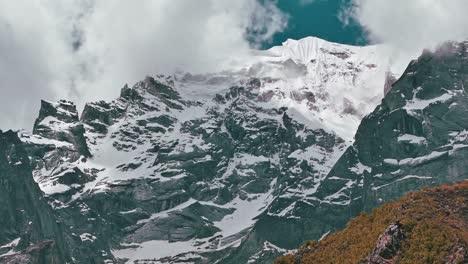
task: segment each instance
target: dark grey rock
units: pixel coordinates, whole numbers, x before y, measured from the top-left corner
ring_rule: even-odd
[[[0,263],[32,263],[36,264],[59,263],[70,261],[70,256],[66,250],[65,238],[62,233],[63,227],[52,208],[50,207],[39,188],[32,178],[31,169],[29,163],[28,156],[23,144],[15,133],[11,131],[5,132],[0,132],[0,245],[7,244],[14,240],[19,239],[17,245],[11,248],[16,252],[13,256],[0,257]]]
[[[375,246],[370,254],[363,260],[358,263],[361,264],[377,264],[386,263],[390,264],[392,263],[396,263],[394,260],[402,250],[403,244],[405,237],[401,224],[397,223],[388,226],[384,233],[380,235]]]

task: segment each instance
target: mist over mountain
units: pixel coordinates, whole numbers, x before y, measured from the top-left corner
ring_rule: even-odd
[[[0,263],[125,263],[166,264],[185,263],[207,264],[270,263],[284,254],[279,263],[320,263],[341,252],[334,262],[365,263],[408,263],[423,255],[422,263],[463,263],[468,259],[465,235],[441,236],[440,229],[413,225],[419,217],[390,203],[412,192],[445,184],[466,182],[468,49],[464,1],[393,1],[274,1],[264,0],[220,1],[145,1],[122,3],[107,1],[67,1],[20,1],[0,3],[0,143]],[[444,215],[427,223],[447,227],[451,234],[465,225],[463,201],[466,192],[446,187],[420,193],[444,191],[457,202],[442,201],[444,209],[434,211]],[[401,219],[386,217],[372,224],[366,214],[381,206],[401,212]],[[418,212],[420,205],[414,198],[404,201]],[[372,229],[358,235],[352,225]],[[350,220],[351,229],[342,231]]]
[[[172,74],[176,71],[196,73],[238,69],[249,56],[252,51],[279,46],[288,39],[300,39],[312,35],[329,41],[347,44],[386,44],[391,51],[393,63],[403,71],[409,61],[417,57],[424,48],[431,48],[446,40],[461,40],[467,36],[465,15],[466,3],[462,0],[451,0],[445,4],[438,1],[412,1],[410,6],[403,2],[349,0],[283,1],[262,0],[222,1],[203,0],[196,3],[184,0],[170,1],[152,1],[144,0],[137,3],[115,3],[111,1],[20,1],[2,2],[0,13],[0,85],[4,94],[0,99],[0,128],[30,129],[41,99],[55,101],[65,98],[75,101],[81,110],[88,101],[104,99],[109,100],[116,97],[115,87],[136,83],[147,75]]]

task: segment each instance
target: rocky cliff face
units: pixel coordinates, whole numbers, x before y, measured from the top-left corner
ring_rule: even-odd
[[[49,205],[32,177],[28,156],[23,144],[14,132],[0,132],[0,246],[0,263],[63,263],[70,259],[65,249],[65,238],[62,234],[63,226],[53,210]]]
[[[315,202],[312,206],[302,206],[295,210],[302,211],[303,229],[308,228],[308,237],[321,238],[310,233],[316,230],[326,232],[343,228],[348,220],[356,216],[362,211],[367,211],[386,202],[395,200],[408,192],[431,186],[462,181],[466,179],[466,162],[468,151],[466,112],[468,105],[468,99],[465,89],[467,84],[468,70],[467,43],[448,43],[435,52],[426,52],[419,58],[411,63],[401,78],[396,82],[376,110],[364,118],[356,134],[355,142],[341,157],[321,184],[314,196]]]
[[[73,227],[75,236],[91,246],[104,249],[106,242],[111,245],[113,257],[129,261],[160,259],[168,263],[190,260],[202,263],[211,263],[237,246],[250,231],[254,218],[264,210],[278,194],[291,187],[313,190],[346,146],[345,141],[331,132],[320,129],[313,129],[291,117],[286,108],[274,108],[262,95],[262,87],[268,80],[252,78],[215,96],[207,103],[184,100],[174,88],[172,78],[159,75],[158,79],[149,77],[132,88],[124,87],[119,98],[111,103],[100,102],[87,104],[79,122],[86,129],[87,143],[94,157],[78,156],[81,145],[75,146],[69,138],[57,139],[56,133],[24,135],[35,167],[35,178],[50,197],[57,212],[64,217],[67,225]],[[59,126],[50,123],[46,126],[39,121],[46,130],[69,130],[66,121]],[[174,253],[153,250],[164,246]],[[59,118],[53,115],[61,111],[49,111],[52,121]]]

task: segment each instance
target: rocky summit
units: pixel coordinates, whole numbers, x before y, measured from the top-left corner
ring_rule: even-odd
[[[314,38],[288,42],[258,54],[243,68],[236,71],[195,75],[184,73],[150,76],[130,87],[125,84],[116,100],[87,103],[80,115],[74,103],[63,100],[55,103],[44,101],[31,133],[6,133],[0,146],[5,158],[0,168],[1,187],[18,193],[5,192],[5,224],[0,229],[0,251],[0,259],[7,263],[22,263],[14,259],[28,258],[33,263],[266,263],[311,239],[317,239],[343,227],[351,217],[425,186],[464,181],[464,162],[467,139],[465,111],[468,106],[464,88],[467,83],[467,44],[448,44],[435,53],[427,52],[411,64],[399,80],[395,82],[395,72],[389,74],[388,58],[380,46],[356,47],[331,43]],[[18,214],[25,214],[24,220],[15,220]]]

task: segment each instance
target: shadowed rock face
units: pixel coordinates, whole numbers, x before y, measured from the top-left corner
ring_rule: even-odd
[[[79,120],[76,106],[70,101],[61,100],[56,103],[45,101],[41,101],[41,107],[39,115],[34,124],[33,134],[25,138],[22,134],[22,138],[27,144],[27,150],[31,159],[31,164],[35,172],[42,170],[51,172],[39,176],[35,175],[36,180],[44,189],[44,182],[48,182],[48,188],[67,188],[67,192],[58,194],[54,197],[60,200],[67,200],[75,193],[83,188],[84,184],[94,179],[95,176],[93,171],[84,171],[80,168],[76,166],[68,166],[69,163],[84,161],[91,156],[86,137],[84,124]]]
[[[61,259],[56,256],[56,250],[57,252],[55,241],[51,240],[45,240],[30,246],[18,253],[12,254],[0,259],[1,263],[10,264],[42,264],[40,263],[49,264],[57,264],[61,263]]]
[[[36,264],[63,263],[69,260],[66,253],[62,227],[58,223],[58,219],[37,185],[33,180],[27,154],[22,143],[14,132],[10,131],[4,133],[0,131],[0,245],[8,245],[0,247],[0,263],[27,263]]]
[[[93,236],[81,230],[81,225],[86,225],[86,231],[92,230],[97,231],[105,228],[100,221],[89,223],[87,218],[94,217],[86,213],[79,207],[67,206],[60,208],[55,207],[55,200],[45,196],[33,178],[29,156],[32,147],[22,142],[16,133],[11,131],[5,132],[0,132],[0,263],[23,264],[43,264],[82,263],[102,263],[106,260],[113,261],[106,242],[87,243]],[[60,179],[69,179],[70,175]],[[73,174],[78,172],[69,172]]]
[[[84,136],[85,130],[83,124],[79,123],[78,113],[76,107],[72,102],[62,100],[57,103],[54,103],[46,101],[41,101],[41,107],[38,118],[36,119],[33,130],[34,134],[39,135],[45,138],[50,139],[67,142],[72,144],[77,153],[76,158],[77,160],[81,156],[90,157],[91,155]]]
[[[357,133],[355,142],[334,167],[319,190],[325,196],[335,193],[338,201],[347,201],[352,206],[357,206],[357,209],[368,210],[386,201],[394,200],[409,191],[417,190],[423,187],[457,182],[465,179],[468,166],[465,161],[468,156],[468,119],[466,114],[468,109],[468,97],[464,88],[468,85],[468,44],[447,44],[451,48],[440,57],[439,52],[423,54],[417,61],[412,62],[400,80],[396,82],[379,107],[362,121]],[[353,183],[341,190],[345,185],[336,184],[336,176],[344,183]]]

